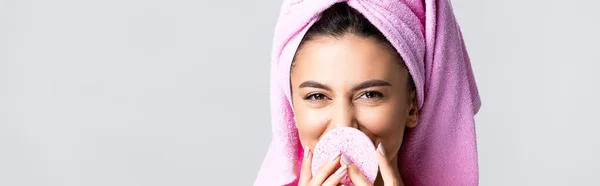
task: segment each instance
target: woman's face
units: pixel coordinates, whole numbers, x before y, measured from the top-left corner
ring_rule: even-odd
[[[368,135],[375,145],[382,143],[388,159],[394,160],[401,145],[405,127],[414,127],[418,120],[415,92],[407,89],[409,73],[392,53],[374,39],[350,34],[344,36],[339,38],[327,37],[318,37],[305,43],[298,53],[291,74],[292,103],[295,113],[295,120],[302,145],[313,149],[320,137],[328,131],[338,127],[354,127]]]

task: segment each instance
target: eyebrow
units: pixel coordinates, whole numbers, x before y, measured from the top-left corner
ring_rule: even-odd
[[[352,91],[355,91],[372,87],[385,86],[391,86],[391,83],[381,80],[368,80],[357,85],[352,88]],[[315,81],[306,81],[299,85],[299,88],[309,87],[327,90],[327,91],[331,91],[332,89],[326,85],[320,83]]]
[[[315,88],[324,89],[328,91],[331,91],[331,87],[330,89],[328,86],[315,81],[306,81],[299,85],[299,88],[310,87]]]
[[[352,88],[352,90],[353,92],[359,90],[368,88],[372,87],[385,86],[391,86],[391,84],[389,82],[381,80],[368,80],[370,81],[366,81]]]

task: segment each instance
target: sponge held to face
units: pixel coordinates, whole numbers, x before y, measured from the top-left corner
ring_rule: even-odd
[[[374,183],[378,172],[378,165],[375,147],[369,137],[358,129],[347,127],[341,127],[329,131],[320,138],[313,152],[312,167],[312,173],[314,176],[321,166],[338,153],[345,155],[363,174],[371,183]],[[353,185],[349,177],[346,176],[342,179],[341,183],[348,186]]]

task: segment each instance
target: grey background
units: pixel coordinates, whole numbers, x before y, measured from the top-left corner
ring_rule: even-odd
[[[251,185],[270,141],[268,90],[269,59],[272,33],[280,4],[280,0],[260,1],[123,0],[88,1],[66,0],[0,0],[0,185],[12,186],[139,185]],[[600,83],[598,42],[600,43],[598,19],[600,15],[596,1],[516,0],[497,1],[489,0],[474,1],[453,0],[454,8],[465,37],[484,105],[476,117],[477,125],[481,185],[599,185],[600,158],[600,120],[597,116]]]

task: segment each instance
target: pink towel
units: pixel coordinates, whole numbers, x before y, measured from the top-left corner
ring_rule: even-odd
[[[262,186],[287,185],[295,185],[297,181],[302,152],[297,130],[293,122],[294,113],[291,106],[289,82],[291,61],[302,38],[310,26],[319,19],[320,13],[335,3],[344,2],[361,13],[381,31],[402,56],[416,85],[419,107],[419,124],[414,128],[408,130],[399,153],[399,165],[403,180],[408,185],[478,185],[478,168],[474,116],[480,108],[480,101],[469,59],[459,28],[448,0],[285,0],[275,29],[272,52],[270,96],[271,102],[272,141],[257,178],[254,184]]]

